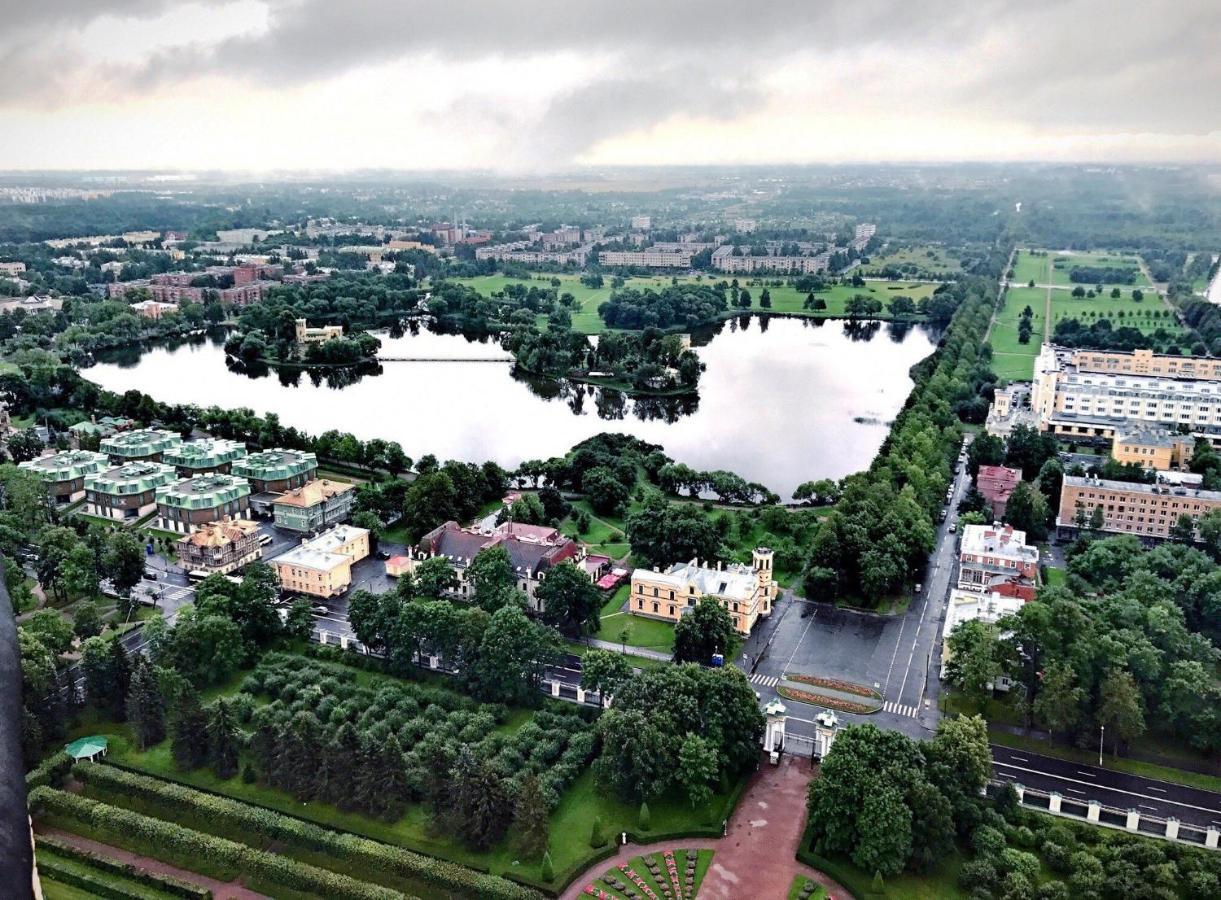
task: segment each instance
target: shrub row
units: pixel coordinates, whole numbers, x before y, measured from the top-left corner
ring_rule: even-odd
[[[291,816],[173,783],[104,765],[82,764],[74,768],[73,773],[78,780],[104,790],[146,801],[172,814],[195,816],[225,828],[254,835],[303,850],[326,853],[368,869],[429,884],[467,896],[501,900],[536,900],[538,893],[506,879],[345,832],[335,831]]]
[[[48,757],[26,775],[26,787],[28,792],[37,787],[46,786],[57,787],[61,785],[64,778],[73,765],[73,759],[68,753],[61,751]]]
[[[311,895],[339,900],[399,900],[404,896],[399,892],[366,883],[347,876],[125,809],[46,787],[38,787],[30,795],[30,806],[35,815],[47,814],[57,819],[80,823],[107,841],[132,850],[187,863],[198,860],[212,870],[226,870],[234,877],[241,872],[258,881]]]
[[[59,856],[73,859],[96,869],[102,870],[183,898],[202,900],[213,897],[209,889],[186,882],[174,877],[146,871],[116,859],[84,849],[51,835],[39,835],[36,840],[37,847],[49,849]],[[43,865],[40,858],[40,870]]]
[[[44,856],[38,859],[38,868],[40,876],[87,892],[89,896],[114,900],[148,900],[159,895],[152,891],[145,892],[138,886],[128,889],[105,879],[98,873],[66,866],[60,861],[50,857]]]

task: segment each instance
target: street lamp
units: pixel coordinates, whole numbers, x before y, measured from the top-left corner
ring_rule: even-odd
[[[1100,733],[1099,756],[1099,767],[1103,767],[1103,745],[1105,730],[1105,725],[1100,725]]]

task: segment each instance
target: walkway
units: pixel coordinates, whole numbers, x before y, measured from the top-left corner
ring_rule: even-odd
[[[172,866],[150,857],[140,855],[60,829],[36,825],[36,833],[55,837],[80,849],[85,850],[125,863],[147,872],[169,876],[210,890],[215,900],[263,900],[266,896],[233,882],[225,882]]]
[[[776,768],[765,763],[753,777],[730,820],[725,837],[717,839],[678,839],[646,845],[630,844],[620,847],[615,857],[600,862],[574,881],[561,896],[563,900],[581,898],[585,887],[610,869],[637,856],[669,849],[712,849],[716,854],[699,890],[699,900],[743,900],[748,897],[763,900],[785,900],[795,875],[801,874],[825,886],[832,900],[845,900],[853,895],[825,874],[797,862],[796,853],[804,831],[807,789],[812,773],[810,760],[785,754]]]
[[[672,654],[660,651],[656,651],[615,642],[602,640],[594,638],[589,638],[584,642],[592,647],[621,653],[627,655],[669,662],[672,658]]]

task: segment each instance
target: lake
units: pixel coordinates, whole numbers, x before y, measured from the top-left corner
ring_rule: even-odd
[[[483,341],[425,331],[393,338],[381,333],[383,356],[424,357],[433,361],[383,362],[379,373],[329,384],[326,377],[297,370],[261,371],[256,378],[227,361],[218,336],[106,355],[83,375],[115,393],[137,388],[164,402],[251,408],[258,413],[277,412],[282,422],[316,434],[334,428],[365,438],[396,440],[413,459],[425,454],[478,462],[491,459],[510,469],[525,459],[558,456],[580,440],[603,431],[620,431],[663,446],[671,457],[699,469],[724,469],[764,484],[787,499],[796,485],[811,478],[839,478],[868,466],[911,389],[909,367],[933,351],[936,337],[924,327],[809,319],[743,317],[693,337],[705,367],[697,397],[628,399],[618,392],[566,382],[519,380],[505,361],[475,361],[506,356],[494,339]]]

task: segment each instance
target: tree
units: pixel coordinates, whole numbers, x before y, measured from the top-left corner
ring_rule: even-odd
[[[105,551],[105,563],[106,571],[117,592],[124,597],[129,597],[132,589],[140,582],[144,574],[144,547],[132,533],[122,530],[113,533],[107,543]]]
[[[1100,688],[1100,698],[1097,716],[1100,723],[1110,729],[1112,735],[1114,754],[1118,755],[1119,745],[1140,736],[1146,730],[1141,694],[1131,674],[1127,670],[1113,669],[1105,675]]]
[[[713,653],[728,653],[736,632],[731,617],[719,600],[713,597],[703,597],[691,612],[681,617],[674,630],[674,661],[679,662],[696,662],[702,665],[710,665]]]
[[[36,636],[41,643],[57,656],[67,652],[71,648],[74,637],[73,627],[58,611],[44,609],[34,613],[21,627]]]
[[[1004,441],[999,437],[983,431],[975,437],[968,449],[968,458],[967,465],[969,473],[973,476],[977,474],[981,465],[1001,465],[1005,458],[1006,449]]]
[[[549,841],[549,809],[541,791],[538,776],[529,773],[522,781],[514,807],[513,824],[518,846],[524,857],[528,859],[536,859],[546,852]]]
[[[1026,532],[1029,539],[1033,541],[1043,540],[1047,534],[1047,525],[1049,514],[1047,503],[1043,495],[1027,482],[1018,482],[1005,506],[1005,521],[1018,530]]]
[[[772,302],[770,292],[766,287],[761,291],[760,298],[760,306],[764,309],[772,309]]]
[[[439,598],[456,589],[458,582],[454,568],[448,559],[442,556],[435,556],[424,560],[416,565],[412,572],[417,596],[429,598]]]
[[[672,504],[656,493],[647,498],[641,508],[629,513],[625,521],[625,527],[633,555],[644,565],[666,566],[695,558],[707,560],[719,556],[721,537],[714,522],[693,504]]]
[[[1043,675],[1043,681],[1034,700],[1034,714],[1036,719],[1052,732],[1069,733],[1081,723],[1081,705],[1086,695],[1077,684],[1077,674],[1069,664],[1057,660],[1049,664]]]
[[[1184,513],[1179,515],[1175,522],[1168,531],[1168,538],[1173,542],[1186,545],[1194,544],[1195,537],[1195,523],[1190,515]]]
[[[518,605],[506,605],[492,615],[482,636],[477,656],[471,667],[476,692],[484,699],[493,702],[526,704],[535,698],[545,667],[554,660],[559,651],[559,638],[553,630],[530,621]]]
[[[1013,428],[1005,446],[1005,465],[1021,469],[1023,478],[1033,480],[1047,461],[1057,458],[1058,446],[1055,438],[1050,434],[1033,427],[1025,425],[1018,425]]]
[[[820,479],[818,480],[804,482],[795,489],[792,495],[793,499],[800,502],[808,501],[820,505],[835,503],[839,497],[839,487],[832,479]]]
[[[303,598],[298,598],[291,603],[284,624],[284,634],[290,639],[303,641],[308,640],[313,629],[314,623],[311,604]]]
[[[180,692],[175,708],[171,728],[171,751],[176,767],[187,772],[202,767],[209,759],[209,720],[201,705],[199,694],[193,687],[188,686]]]
[[[132,670],[127,700],[127,718],[139,749],[145,750],[165,739],[165,717],[164,702],[153,667],[144,656],[137,656]]]
[[[591,632],[599,631],[600,621],[601,594],[584,571],[572,563],[566,561],[549,569],[545,578],[535,591],[535,596],[541,607],[543,621],[566,634],[577,635],[587,629]]]
[[[507,605],[520,605],[523,601],[516,588],[516,582],[508,550],[499,544],[479,551],[466,569],[466,578],[472,589],[471,598],[480,607],[490,613],[494,613]]]
[[[207,752],[208,764],[217,778],[223,780],[231,778],[237,773],[239,748],[236,722],[229,703],[222,697],[210,706],[209,711],[207,733]]]
[[[463,840],[475,850],[485,850],[497,842],[504,834],[511,817],[512,806],[502,780],[490,767],[486,761],[477,758],[469,747],[463,745],[450,773],[449,806],[446,817]]]
[[[41,454],[44,448],[44,444],[33,429],[24,429],[10,434],[7,439],[7,446],[10,457],[13,461],[18,463],[33,460]]]
[[[62,565],[62,576],[65,589],[71,596],[90,597],[96,596],[99,589],[99,578],[96,559],[93,551],[86,543],[80,543],[69,551]]]
[[[946,642],[951,655],[946,665],[947,680],[978,708],[982,709],[985,702],[991,695],[993,683],[1000,671],[998,644],[998,631],[996,626],[977,619],[971,619],[956,625]]]
[[[581,479],[581,488],[596,513],[604,515],[613,514],[619,511],[630,495],[630,486],[624,484],[618,477],[613,470],[605,466],[596,466],[585,471]]]
[[[200,615],[197,610],[188,608],[180,612],[176,624],[167,641],[163,653],[165,660],[197,687],[223,682],[241,667],[245,654],[240,628],[235,622],[221,615]]]
[[[92,637],[83,642],[81,650],[81,669],[85,679],[86,697],[101,711],[110,715],[117,721],[122,721],[126,714],[126,699],[130,676],[130,666],[125,651],[120,640],[108,641],[101,637]]]
[[[83,601],[77,606],[74,616],[73,631],[78,638],[82,640],[101,634],[102,624],[97,604],[91,601]]]
[[[929,758],[953,779],[953,784],[960,790],[969,794],[983,790],[992,776],[992,752],[988,745],[988,723],[980,716],[958,716],[952,719],[942,719],[937,728],[937,735],[928,745]],[[949,783],[937,779],[937,785],[944,790]]]
[[[708,801],[713,794],[713,786],[718,775],[719,767],[715,751],[708,741],[696,734],[687,734],[679,750],[679,766],[677,778],[687,795],[693,809]]]
[[[624,655],[613,651],[597,649],[591,649],[581,659],[581,687],[587,691],[597,691],[600,696],[600,704],[605,707],[607,698],[615,694],[632,676],[632,667]]]

